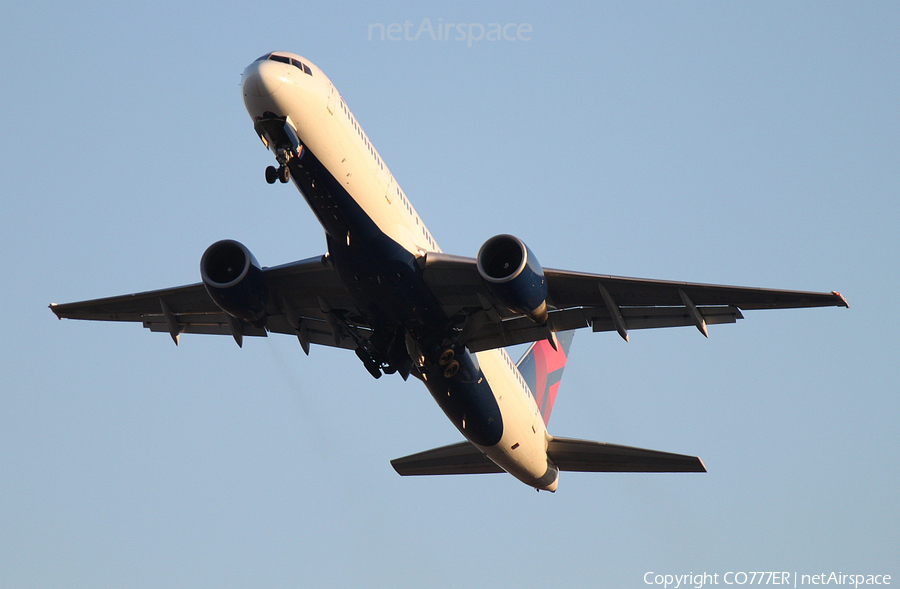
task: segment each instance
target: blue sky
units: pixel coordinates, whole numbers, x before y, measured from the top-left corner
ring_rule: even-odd
[[[900,575],[898,533],[898,245],[900,170],[900,7],[895,3],[413,3],[160,3],[34,3],[0,8],[2,95],[0,245],[5,252],[0,387],[0,587],[331,587],[642,587],[644,573],[779,571]],[[218,238],[240,239],[267,266],[323,253],[324,235],[295,189],[262,180],[270,158],[255,135],[239,95],[239,72],[258,55],[277,49],[296,51],[331,77],[445,252],[473,256],[486,238],[505,231],[524,238],[544,266],[611,274],[844,293],[853,308],[750,312],[737,325],[712,327],[708,341],[691,328],[635,332],[627,345],[614,334],[578,333],[550,425],[550,433],[699,455],[710,469],[707,475],[564,474],[557,494],[537,493],[505,475],[401,479],[388,460],[460,439],[423,387],[394,378],[372,379],[351,353],[317,348],[306,358],[294,338],[249,339],[240,350],[229,337],[184,336],[180,347],[135,325],[58,322],[46,305],[197,282],[200,254]],[[436,23],[531,25],[530,40],[368,40],[369,25],[411,22],[413,32],[426,18]]]

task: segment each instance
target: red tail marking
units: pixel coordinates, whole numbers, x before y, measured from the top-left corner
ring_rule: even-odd
[[[542,413],[543,420],[546,428],[547,424],[548,426],[549,419],[555,400],[560,384],[559,380],[555,384],[550,387],[549,391],[549,397],[546,408]]]
[[[542,341],[535,344],[533,351],[536,371],[535,401],[541,411],[545,426],[549,419],[559,386],[560,380],[558,374],[554,381],[550,375],[563,369],[567,361],[567,357],[564,350],[554,350],[548,341]]]

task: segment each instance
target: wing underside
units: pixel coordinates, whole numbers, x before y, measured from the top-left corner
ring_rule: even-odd
[[[708,325],[736,322],[743,317],[742,310],[834,306],[848,306],[839,292],[823,293],[726,286],[620,277],[544,269],[548,290],[548,320],[541,324],[508,309],[493,297],[478,273],[475,259],[431,252],[419,260],[423,280],[458,331],[458,340],[472,352],[549,339],[557,332],[590,327],[594,331],[615,331],[627,340],[629,330],[693,325],[706,335]],[[169,333],[177,343],[180,333],[232,335],[240,345],[243,336],[264,336],[271,332],[297,335],[306,351],[310,343],[352,349],[371,334],[371,326],[356,308],[325,255],[263,270],[269,295],[264,327],[230,317],[214,304],[201,282],[186,286],[61,305],[50,305],[59,318],[138,322],[153,332]]]
[[[321,256],[263,270],[269,295],[265,327],[255,326],[227,315],[211,299],[202,283],[140,293],[66,304],[51,305],[51,309],[60,318],[136,322],[153,332],[169,333],[177,343],[179,334],[190,333],[231,335],[240,343],[243,336],[266,336],[268,332],[296,335],[307,348],[309,343],[351,349],[358,345],[341,323],[352,324],[357,334],[369,334],[370,328],[357,312],[340,281],[325,257]]]
[[[706,336],[708,325],[735,322],[743,317],[741,310],[815,307],[830,306],[846,307],[848,302],[838,293],[807,292],[632,278],[544,269],[548,290],[548,306],[550,310],[546,324],[537,324],[527,317],[512,312],[490,294],[478,272],[475,259],[429,252],[420,262],[424,279],[448,315],[457,319],[461,332],[460,339],[472,352],[545,339],[556,332],[589,327],[594,331],[615,331],[628,340],[628,330],[695,325]]]

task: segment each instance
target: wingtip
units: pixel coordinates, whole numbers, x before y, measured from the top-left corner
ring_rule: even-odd
[[[846,299],[840,292],[836,291],[832,291],[832,294],[839,299],[839,306],[841,306],[845,308],[849,308],[849,304]]]

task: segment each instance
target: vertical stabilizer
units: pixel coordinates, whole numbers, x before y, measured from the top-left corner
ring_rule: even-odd
[[[558,349],[556,351],[548,340],[542,340],[532,344],[517,364],[518,369],[533,393],[536,402],[541,412],[545,426],[548,422],[558,390],[571,343],[574,335],[574,331],[557,332]]]

